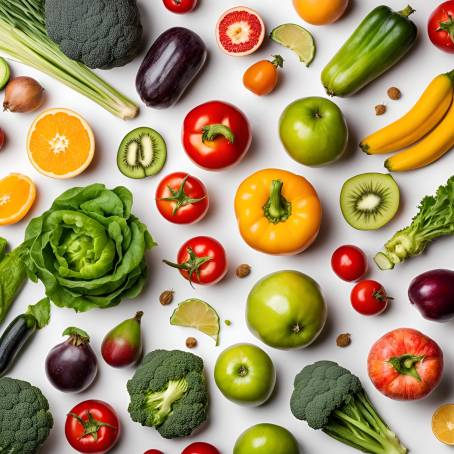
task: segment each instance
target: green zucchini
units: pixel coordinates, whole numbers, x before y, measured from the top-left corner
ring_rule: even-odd
[[[417,27],[408,17],[415,11],[410,6],[397,13],[387,6],[378,6],[366,17],[343,46],[323,70],[321,79],[328,95],[345,97],[355,93],[380,76],[398,62],[411,48],[416,40],[418,32]]]
[[[0,57],[0,90],[2,90],[7,84],[10,78],[10,68],[6,60],[2,57]]]

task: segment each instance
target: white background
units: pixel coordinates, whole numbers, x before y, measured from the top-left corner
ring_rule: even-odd
[[[396,230],[408,224],[424,194],[432,194],[453,173],[454,153],[425,169],[396,175],[402,194],[401,208],[395,219],[380,231],[359,232],[348,226],[341,214],[338,201],[340,188],[348,177],[367,171],[383,171],[383,157],[369,157],[359,151],[357,144],[362,136],[397,118],[411,107],[433,77],[454,67],[454,57],[433,47],[426,35],[426,20],[439,0],[412,0],[412,6],[418,11],[412,16],[420,30],[420,39],[407,58],[369,87],[350,99],[335,99],[346,115],[351,134],[351,151],[339,163],[323,168],[307,168],[291,160],[284,151],[277,133],[278,118],[285,106],[296,98],[314,95],[325,96],[319,77],[322,68],[368,12],[380,4],[381,0],[355,0],[347,15],[335,25],[318,27],[307,25],[317,41],[317,56],[310,68],[306,68],[292,52],[267,41],[258,53],[242,58],[229,57],[219,50],[214,39],[214,23],[224,10],[241,2],[232,0],[202,0],[195,13],[179,16],[165,10],[160,0],[140,1],[147,46],[165,29],[177,25],[186,26],[200,34],[209,49],[209,59],[200,76],[176,107],[161,112],[144,107],[135,121],[124,122],[112,116],[90,101],[42,74],[13,63],[13,74],[35,76],[45,88],[48,96],[45,107],[68,107],[82,114],[94,128],[97,149],[95,161],[83,175],[68,181],[53,180],[37,173],[27,159],[25,145],[26,133],[35,115],[0,113],[0,125],[7,132],[8,144],[0,154],[0,176],[19,171],[29,175],[38,187],[39,197],[29,216],[19,224],[1,228],[0,233],[14,245],[20,244],[28,221],[49,207],[54,198],[69,187],[101,182],[111,187],[122,183],[134,192],[134,211],[148,226],[159,245],[150,255],[150,283],[141,297],[104,311],[96,310],[82,314],[53,307],[51,325],[38,333],[9,374],[14,377],[27,380],[40,387],[48,397],[55,420],[55,427],[42,452],[53,454],[72,453],[63,432],[65,415],[76,403],[89,398],[104,399],[118,410],[123,426],[123,434],[115,453],[139,454],[151,448],[161,449],[167,454],[179,454],[186,445],[195,440],[212,442],[225,454],[231,453],[235,440],[243,430],[256,423],[273,422],[287,427],[298,439],[303,453],[349,453],[353,451],[294,418],[288,408],[293,379],[303,366],[319,359],[336,360],[359,375],[374,404],[412,452],[419,454],[452,452],[433,437],[430,426],[432,413],[439,405],[454,400],[452,323],[441,324],[425,321],[409,303],[407,296],[408,284],[413,277],[432,268],[452,268],[454,239],[437,240],[422,257],[413,258],[393,271],[380,272],[371,264],[370,277],[381,281],[395,299],[388,311],[382,316],[367,318],[355,313],[348,302],[351,285],[338,279],[330,269],[331,252],[340,244],[355,243],[371,257]],[[105,332],[140,309],[144,311],[143,327],[146,352],[158,348],[183,348],[186,337],[193,334],[200,342],[195,352],[203,357],[209,379],[211,402],[209,424],[191,439],[169,441],[161,438],[153,428],[144,428],[130,420],[127,412],[128,398],[125,386],[134,369],[117,370],[106,365],[98,352]],[[272,257],[250,250],[238,234],[233,209],[233,198],[238,184],[253,171],[274,166],[302,174],[316,186],[324,208],[323,226],[319,238],[309,250],[295,257]],[[329,318],[325,329],[317,342],[305,350],[286,352],[268,348],[250,334],[244,322],[245,300],[252,285],[265,274],[282,269],[298,269],[310,275],[322,286],[329,309]],[[444,350],[446,363],[443,381],[436,391],[423,401],[404,403],[390,400],[375,390],[367,376],[366,359],[370,346],[384,333],[397,327],[414,327],[435,339]],[[181,124],[186,113],[195,106],[212,98],[233,102],[246,113],[252,123],[254,134],[253,146],[245,160],[237,168],[219,173],[206,172],[194,166],[183,151],[180,141]],[[270,402],[259,408],[245,408],[227,401],[216,388],[212,375],[216,358],[223,349],[236,342],[254,342],[270,353],[278,372],[278,384]],[[89,331],[100,362],[99,378],[89,390],[79,395],[64,394],[53,388],[45,377],[44,362],[49,349],[62,341],[61,332],[71,324]],[[164,175],[177,170],[187,171],[201,178],[208,186],[212,204],[207,219],[193,226],[175,226],[164,220],[157,212],[154,200],[155,187]],[[174,259],[179,245],[187,239],[198,234],[213,235],[225,245],[230,261],[229,275],[222,283],[211,288],[192,289],[176,271],[160,263],[163,258]],[[144,125],[153,127],[162,133],[168,145],[168,162],[161,175],[138,181],[128,179],[117,170],[116,155],[119,142],[130,129]],[[232,327],[222,326],[220,347],[216,348],[210,338],[188,329],[169,326],[169,318],[177,302],[194,296],[204,299],[217,309],[222,319],[232,319]],[[272,95],[260,99],[247,91],[241,81],[244,70],[255,61],[276,53],[284,55],[285,65],[279,87]],[[293,9],[290,0],[243,0],[245,4],[260,11],[269,30],[285,22],[304,24]],[[136,100],[134,81],[140,57],[126,67],[102,73],[104,77]],[[3,327],[30,304],[43,297],[42,286],[29,283],[14,304]],[[234,268],[243,261],[252,265],[253,275],[241,281],[234,276]],[[158,302],[159,293],[168,288],[176,290],[174,306],[162,307]],[[336,348],[335,339],[340,332],[352,332],[353,344],[347,349]],[[403,99],[397,102],[388,99],[385,92],[391,85],[402,89]],[[374,105],[387,103],[388,113],[382,117],[374,116]],[[398,10],[407,5],[404,0],[387,2]]]

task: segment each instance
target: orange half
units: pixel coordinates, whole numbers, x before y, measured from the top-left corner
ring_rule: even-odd
[[[83,172],[91,162],[94,156],[95,142],[93,131],[85,120],[78,114],[70,110],[62,108],[58,109],[50,109],[43,112],[35,119],[29,130],[27,141],[28,156],[34,167],[41,173],[47,176],[60,179],[72,178]]]
[[[439,407],[434,413],[432,419],[432,430],[437,439],[443,443],[450,445],[454,445],[454,404],[446,404]]]
[[[17,173],[13,173],[0,180],[0,225],[7,225],[17,223],[27,214],[34,202],[36,197],[36,189],[34,184],[31,179],[23,175]]]

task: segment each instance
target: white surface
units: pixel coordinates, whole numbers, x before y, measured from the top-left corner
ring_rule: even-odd
[[[212,30],[222,11],[241,2],[230,0],[202,0],[194,14],[180,16],[167,12],[159,0],[141,1],[148,45],[164,30],[177,24],[199,32],[209,48],[209,60],[201,75],[177,106],[162,112],[144,108],[137,119],[126,123],[112,116],[93,103],[49,78],[18,64],[13,64],[14,75],[33,75],[45,86],[48,97],[45,107],[64,106],[75,110],[84,116],[93,127],[97,140],[96,162],[80,177],[67,181],[52,180],[37,173],[27,159],[25,147],[26,132],[35,115],[1,113],[0,123],[8,135],[8,145],[0,154],[0,177],[15,170],[30,175],[38,186],[39,198],[30,215],[18,225],[0,228],[0,234],[16,245],[20,243],[28,220],[48,208],[54,198],[72,186],[101,182],[111,187],[120,183],[134,191],[134,211],[148,226],[159,245],[150,255],[151,275],[149,286],[141,297],[105,311],[95,310],[82,314],[53,307],[51,325],[36,336],[11,372],[11,376],[28,380],[40,387],[49,399],[56,425],[42,452],[50,454],[68,454],[72,452],[64,437],[65,414],[78,402],[91,398],[107,400],[118,410],[123,424],[122,440],[114,452],[137,454],[151,448],[161,449],[167,454],[179,454],[184,447],[195,440],[212,442],[225,454],[231,453],[234,442],[242,431],[255,423],[272,422],[285,426],[297,437],[303,453],[318,454],[324,452],[347,454],[353,451],[294,418],[289,409],[293,378],[304,365],[320,359],[336,360],[359,375],[374,404],[412,452],[419,454],[452,452],[433,437],[430,426],[432,413],[438,405],[454,400],[453,371],[452,323],[440,324],[425,321],[409,304],[406,292],[411,278],[432,268],[451,268],[454,239],[437,240],[423,257],[415,258],[391,272],[378,272],[371,263],[370,277],[380,280],[396,300],[383,316],[367,318],[355,313],[348,302],[351,285],[340,280],[332,273],[329,263],[332,251],[342,243],[355,243],[372,256],[395,231],[408,224],[421,197],[432,192],[452,174],[454,153],[426,169],[396,176],[402,192],[402,206],[394,221],[377,232],[358,232],[348,226],[340,213],[338,199],[342,183],[350,176],[366,171],[384,171],[381,157],[367,157],[356,146],[360,137],[406,113],[434,75],[454,68],[454,57],[436,50],[428,40],[425,29],[427,17],[439,1],[413,0],[412,5],[417,11],[413,17],[420,29],[420,40],[409,56],[368,88],[352,98],[336,100],[348,119],[352,140],[351,153],[335,165],[317,169],[303,167],[289,158],[278,140],[277,124],[280,113],[288,103],[300,97],[324,94],[319,78],[322,68],[361,20],[381,0],[355,0],[347,16],[336,24],[322,27],[307,26],[317,41],[317,57],[308,69],[289,51],[268,41],[257,54],[242,58],[227,57],[217,47]],[[144,310],[143,328],[146,352],[158,348],[183,348],[186,337],[193,334],[199,341],[199,347],[193,351],[204,358],[210,387],[211,401],[209,424],[191,439],[169,441],[162,439],[154,429],[141,427],[130,420],[127,412],[128,398],[125,386],[134,369],[118,370],[108,367],[99,354],[100,374],[93,387],[79,395],[64,394],[51,387],[45,376],[44,361],[49,348],[62,341],[61,332],[69,325],[79,326],[91,334],[93,347],[98,354],[101,341],[107,331],[140,309]],[[324,207],[323,227],[318,240],[308,251],[295,257],[272,257],[255,252],[248,248],[239,236],[233,211],[233,197],[239,182],[255,170],[273,166],[297,172],[308,178],[317,188]],[[323,288],[329,308],[329,320],[319,340],[307,350],[284,352],[263,345],[249,333],[244,320],[244,307],[248,292],[255,281],[267,273],[287,268],[301,270],[316,279]],[[373,388],[366,372],[366,359],[369,348],[382,334],[396,327],[414,327],[434,338],[444,350],[446,362],[444,379],[438,389],[424,401],[404,403],[389,400]],[[253,146],[243,163],[233,170],[213,173],[198,169],[189,161],[180,144],[180,131],[183,118],[192,107],[213,98],[235,103],[248,115],[254,130]],[[226,347],[237,342],[254,342],[271,354],[278,371],[278,385],[270,402],[260,408],[244,408],[227,401],[216,388],[212,375],[216,356]],[[154,192],[161,177],[175,170],[188,171],[204,180],[209,189],[212,203],[207,219],[193,226],[175,226],[164,220],[155,209]],[[176,271],[160,263],[162,258],[174,259],[179,244],[197,234],[213,235],[225,244],[231,263],[228,277],[216,287],[192,289]],[[119,141],[131,128],[149,125],[162,133],[168,145],[168,163],[159,176],[139,181],[128,179],[117,170],[116,154]],[[163,308],[158,302],[158,295],[166,288],[174,288],[176,303],[194,295],[204,299],[217,309],[222,319],[232,319],[232,327],[222,326],[221,347],[215,348],[211,339],[189,329],[171,327],[168,320],[176,304]],[[244,89],[241,80],[244,71],[251,63],[276,53],[282,54],[286,60],[280,85],[272,96],[259,98]],[[269,29],[284,22],[302,23],[288,0],[243,0],[244,4],[259,9]],[[135,99],[134,77],[141,57],[128,66],[103,73],[104,77]],[[29,283],[16,302],[2,328],[27,306],[42,297],[42,286]],[[243,262],[251,264],[254,273],[240,282],[234,275],[235,266]],[[336,348],[335,339],[340,332],[352,332],[353,344],[347,349]],[[404,97],[398,102],[388,100],[385,92],[391,85],[401,88]],[[379,103],[388,104],[388,113],[378,119],[374,114],[374,106]],[[388,2],[397,8],[405,7],[406,1]]]

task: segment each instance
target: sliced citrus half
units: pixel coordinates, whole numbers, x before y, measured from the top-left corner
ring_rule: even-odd
[[[316,46],[313,37],[309,31],[297,24],[287,23],[288,24],[283,24],[273,29],[270,35],[271,39],[277,43],[294,51],[298,56],[301,62],[304,62],[308,67],[315,57]]]
[[[72,178],[83,172],[91,162],[94,156],[95,144],[94,134],[86,121],[78,114],[70,110],[61,108],[57,109],[50,109],[43,112],[35,119],[29,130],[27,141],[28,156],[34,167],[41,173],[47,176],[60,179]]]
[[[439,407],[434,413],[432,419],[432,430],[437,439],[443,443],[450,445],[454,445],[454,404],[446,404]]]
[[[36,187],[30,178],[21,174],[13,173],[0,180],[0,225],[8,225],[17,223],[27,214],[34,202],[36,197]]]
[[[170,320],[171,325],[190,327],[194,328],[213,338],[218,346],[219,343],[220,319],[215,309],[202,300],[193,298],[194,299],[188,299],[179,304],[173,313]]]

